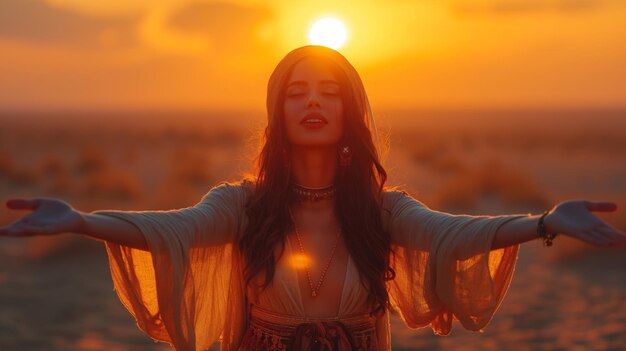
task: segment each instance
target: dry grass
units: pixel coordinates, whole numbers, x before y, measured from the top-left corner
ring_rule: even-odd
[[[4,176],[6,177],[10,175],[13,170],[15,166],[15,162],[13,158],[8,152],[1,150],[0,151],[0,176]]]
[[[140,182],[135,175],[129,172],[116,169],[106,169],[98,172],[94,172],[87,175],[81,180],[77,188],[78,196],[83,197],[102,199],[108,198],[123,201],[131,201],[136,200],[143,194],[143,188]]]
[[[535,209],[549,207],[549,201],[543,193],[533,181],[519,172],[505,166],[496,159],[476,169],[466,172],[454,177],[443,185],[439,194],[438,204],[444,208],[462,210],[475,209],[483,198],[497,198],[504,207],[513,208],[524,208]]]
[[[211,165],[208,155],[207,150],[189,147],[177,149],[170,158],[169,175],[168,183],[169,182],[184,184],[191,186],[206,185],[210,183],[212,176],[210,169]]]
[[[78,159],[74,167],[74,172],[78,175],[88,175],[104,171],[112,167],[109,160],[107,155],[103,149],[92,145],[86,147],[82,149]]]

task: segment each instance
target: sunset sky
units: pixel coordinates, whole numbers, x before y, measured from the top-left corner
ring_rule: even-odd
[[[282,56],[292,49],[308,43],[307,32],[314,20],[323,16],[333,16],[344,22],[349,32],[348,41],[340,51],[349,59],[361,74],[373,106],[380,109],[504,107],[568,107],[626,107],[626,0],[498,0],[340,1],[249,0],[231,1],[170,0],[0,0],[0,110],[263,110],[268,77]]]

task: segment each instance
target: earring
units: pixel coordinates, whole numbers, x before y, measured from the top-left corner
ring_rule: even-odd
[[[351,165],[352,157],[352,151],[349,145],[344,145],[340,147],[339,157],[340,165],[341,167],[346,168]]]

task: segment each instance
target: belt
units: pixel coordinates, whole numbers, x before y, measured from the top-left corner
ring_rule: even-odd
[[[345,351],[360,350],[373,351],[377,350],[376,327],[376,318],[366,314],[345,316],[341,318],[326,318],[291,316],[273,313],[252,304],[250,311],[250,322],[239,351],[265,350],[288,351],[315,350],[324,351]]]

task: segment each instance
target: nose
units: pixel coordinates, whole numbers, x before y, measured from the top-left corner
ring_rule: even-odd
[[[306,104],[307,108],[316,105],[319,107],[320,106],[319,99],[316,92],[311,92],[308,97],[307,102]]]

